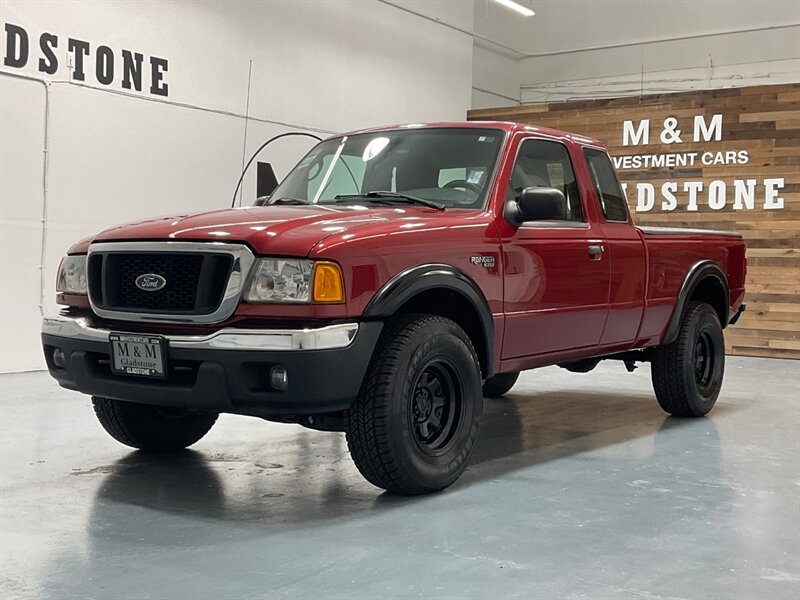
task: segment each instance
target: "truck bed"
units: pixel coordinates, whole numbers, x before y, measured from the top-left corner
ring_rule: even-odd
[[[733,231],[687,228],[669,227],[647,226],[636,226],[637,229],[646,235],[674,235],[683,236],[708,235],[715,236],[736,237],[741,238],[742,236],[739,232]]]

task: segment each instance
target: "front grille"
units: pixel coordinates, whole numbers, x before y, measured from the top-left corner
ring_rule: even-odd
[[[185,255],[165,255],[127,254],[109,257],[115,262],[114,268],[117,272],[115,290],[117,294],[114,304],[126,307],[136,307],[152,310],[171,311],[194,311],[200,274],[204,259],[202,255],[189,254]],[[135,283],[139,275],[153,273],[163,276],[168,283],[161,291],[145,291],[138,288]]]
[[[215,253],[189,252],[100,252],[91,254],[89,265],[89,292],[94,305],[106,310],[130,312],[170,314],[207,314],[212,312],[221,304],[233,261],[230,255]],[[142,290],[136,284],[137,277],[148,274],[160,275],[166,282],[163,288],[156,290]]]

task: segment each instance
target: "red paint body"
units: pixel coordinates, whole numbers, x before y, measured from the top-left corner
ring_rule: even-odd
[[[613,223],[603,220],[583,153],[583,146],[605,149],[601,142],[563,132],[509,123],[440,123],[434,126],[497,128],[506,135],[485,211],[452,209],[443,212],[423,207],[371,207],[367,210],[326,206],[263,206],[154,219],[112,228],[73,246],[71,254],[85,253],[92,241],[141,240],[225,241],[246,243],[257,255],[300,257],[331,260],[341,265],[347,291],[346,303],[329,305],[241,304],[230,319],[213,327],[218,329],[239,320],[252,318],[322,320],[358,318],[377,291],[395,275],[408,268],[432,262],[451,264],[470,276],[484,293],[494,321],[494,365],[499,373],[660,344],[671,316],[682,284],[691,267],[702,260],[713,260],[728,278],[730,314],[734,314],[744,300],[745,248],[741,237],[687,232],[648,236],[629,222]],[[529,137],[557,140],[568,147],[587,223],[579,227],[515,227],[503,218],[506,189],[520,141]],[[605,251],[599,260],[591,260],[586,252],[588,243],[603,244]],[[61,295],[60,303],[88,308],[86,297]],[[495,256],[494,268],[470,263],[470,256]]]

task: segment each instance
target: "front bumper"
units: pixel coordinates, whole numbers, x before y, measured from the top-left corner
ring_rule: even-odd
[[[87,318],[61,315],[44,318],[42,326],[42,340],[49,371],[62,387],[95,396],[142,403],[266,417],[322,414],[346,409],[358,393],[382,327],[382,322],[345,323],[313,329],[289,329],[265,330],[226,328],[205,336],[166,335],[168,375],[162,380],[112,374],[110,367],[109,329],[95,327]],[[288,374],[288,388],[284,391],[273,389],[269,382],[269,369],[277,365],[285,366]],[[57,366],[53,354],[57,348],[64,352],[65,360],[62,369]],[[125,332],[124,326],[113,331]]]

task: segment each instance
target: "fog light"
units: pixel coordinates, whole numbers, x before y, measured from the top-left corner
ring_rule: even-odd
[[[55,348],[52,353],[52,361],[55,367],[61,369],[65,368],[66,364],[66,358],[65,354],[61,348]]]
[[[281,365],[278,365],[271,367],[269,380],[272,388],[278,391],[285,391],[288,387],[288,373],[285,367]]]

